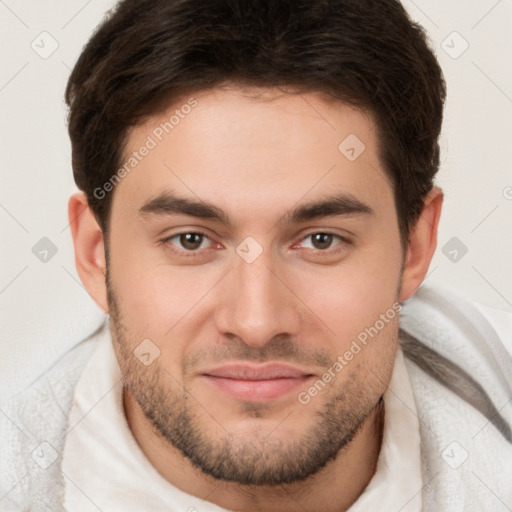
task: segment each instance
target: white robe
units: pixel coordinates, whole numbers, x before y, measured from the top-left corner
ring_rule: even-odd
[[[445,289],[424,286],[405,304],[401,314],[400,325],[404,332],[420,341],[405,344],[406,365],[415,399],[420,428],[422,477],[424,486],[421,492],[424,512],[497,512],[512,507],[512,443],[508,440],[506,428],[512,426],[512,358],[484,314],[466,299]],[[35,510],[63,510],[65,493],[62,463],[65,435],[75,387],[98,343],[99,336],[97,331],[64,355],[44,374],[36,377],[33,383],[1,404],[0,427],[0,511]],[[453,373],[457,384],[451,390],[425,369],[429,367],[430,348],[442,356],[433,367],[449,376]],[[454,364],[462,373],[452,372]],[[410,359],[411,353],[419,362]],[[464,380],[468,374],[472,380]]]

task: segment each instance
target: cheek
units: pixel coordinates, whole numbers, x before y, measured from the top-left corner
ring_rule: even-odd
[[[162,356],[167,357],[166,351],[171,350],[174,358],[195,338],[198,332],[207,322],[207,317],[212,315],[212,305],[208,299],[220,277],[219,268],[212,266],[172,266],[167,263],[163,249],[137,247],[119,243],[112,252],[111,263],[112,285],[119,303],[122,323],[126,326],[131,338],[150,339],[155,341],[162,351]]]
[[[374,325],[381,315],[388,313],[388,317],[394,318],[395,312],[392,307],[398,300],[401,262],[399,244],[394,247],[369,248],[355,252],[347,259],[335,267],[318,268],[308,267],[301,269],[299,278],[294,280],[297,284],[297,295],[304,297],[304,301],[314,314],[329,328],[336,339],[349,342],[366,328]]]

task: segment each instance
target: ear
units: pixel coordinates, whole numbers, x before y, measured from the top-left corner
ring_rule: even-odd
[[[106,281],[106,268],[104,240],[102,231],[89,205],[84,193],[80,192],[71,196],[68,205],[68,213],[75,253],[75,262],[78,273],[83,284],[91,297],[104,312],[108,312]]]
[[[438,187],[434,187],[429,193],[425,200],[423,209],[415,225],[411,229],[404,270],[402,277],[402,283],[400,297],[400,301],[404,301],[413,295],[424,280],[437,245],[437,233],[443,202],[443,191]]]

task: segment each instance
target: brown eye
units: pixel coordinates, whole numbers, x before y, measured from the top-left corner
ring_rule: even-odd
[[[315,249],[322,250],[329,249],[333,242],[333,238],[334,238],[332,234],[324,233],[318,233],[311,235],[312,244]]]
[[[180,235],[179,236],[179,241],[182,247],[187,250],[194,250],[198,249],[201,245],[204,239],[204,235],[197,233],[185,233]]]

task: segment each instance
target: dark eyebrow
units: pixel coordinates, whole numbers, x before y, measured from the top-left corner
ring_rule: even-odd
[[[322,200],[313,202],[300,206],[293,210],[287,213],[281,222],[288,223],[298,223],[317,219],[329,216],[335,216],[374,215],[374,210],[368,205],[364,203],[349,193],[345,193],[333,196],[329,196]]]
[[[159,216],[177,214],[182,214],[210,220],[214,220],[230,226],[230,221],[227,215],[222,210],[211,204],[198,200],[193,200],[177,196],[171,193],[164,192],[145,203],[139,210],[140,215],[144,217],[156,215]]]
[[[164,192],[145,203],[139,210],[141,217],[182,214],[205,219],[214,220],[226,225],[230,226],[231,222],[227,214],[219,208],[207,202],[180,197],[168,192]],[[374,215],[372,208],[350,194],[344,193],[300,206],[290,211],[279,222],[290,224],[303,222],[329,216],[350,215]]]

